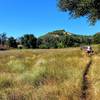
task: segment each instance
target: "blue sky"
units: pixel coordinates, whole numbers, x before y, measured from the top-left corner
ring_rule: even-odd
[[[94,25],[96,26],[89,26],[89,23],[88,23],[86,18],[81,18],[74,20],[76,19],[70,19],[70,16],[66,13],[60,11],[57,6],[57,0],[0,0],[0,33],[5,32],[6,32],[8,36],[20,37],[21,36],[24,34],[31,33],[33,34],[37,37],[42,35],[48,32],[60,29],[64,29],[69,32],[80,34],[92,35],[93,34],[100,31],[99,25],[100,27],[100,21],[99,21]]]

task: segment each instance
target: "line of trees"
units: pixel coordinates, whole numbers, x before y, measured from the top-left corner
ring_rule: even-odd
[[[19,45],[23,47],[24,48],[60,48],[73,47],[83,45],[98,44],[100,44],[100,32],[99,32],[92,36],[89,36],[77,35],[66,32],[63,30],[58,30],[56,31],[50,32],[47,34],[38,38],[37,38],[32,34],[26,34],[18,39],[17,39],[13,37],[9,37],[9,39],[6,35],[6,33],[1,33],[0,36],[0,48],[3,47],[14,48],[18,48]]]

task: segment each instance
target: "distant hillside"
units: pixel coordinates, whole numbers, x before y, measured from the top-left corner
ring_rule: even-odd
[[[57,31],[49,32],[46,34],[38,38],[38,42],[39,48],[62,48],[74,46],[80,46],[82,44],[90,44],[93,40],[92,36],[88,36],[78,35],[73,33],[67,32],[64,30],[55,30]]]
[[[69,35],[75,35],[73,33],[67,32],[64,30],[57,30],[55,31],[46,33],[46,34],[38,38],[43,38],[51,36],[56,37],[64,36]]]

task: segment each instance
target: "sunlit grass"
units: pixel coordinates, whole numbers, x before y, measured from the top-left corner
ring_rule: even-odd
[[[67,49],[53,49],[47,50],[49,49],[41,50],[36,49],[34,50],[19,50],[1,51],[0,54],[0,100],[80,100],[81,92],[82,81],[82,77],[85,67],[89,60],[89,57],[84,56],[83,52],[78,48],[69,48]],[[99,63],[99,57],[95,57],[97,58],[94,58],[95,64],[94,62],[95,65]],[[98,78],[99,71],[98,74],[93,72],[93,75],[97,75]],[[96,93],[99,93],[97,89],[96,88]],[[97,85],[94,86],[97,88]],[[98,68],[99,70],[99,65]]]
[[[100,56],[97,56],[97,55],[93,57],[93,62],[90,70],[89,77],[91,81],[92,85],[91,89],[92,87],[92,89],[91,93],[93,97],[93,100],[99,100],[100,98]]]

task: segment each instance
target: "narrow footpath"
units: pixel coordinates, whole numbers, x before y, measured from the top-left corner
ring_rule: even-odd
[[[81,100],[88,100],[88,95],[89,95],[88,91],[90,87],[90,83],[91,84],[88,79],[88,77],[87,77],[92,63],[92,58],[90,56],[90,60],[86,66],[86,67],[83,74],[82,83],[82,87]]]

